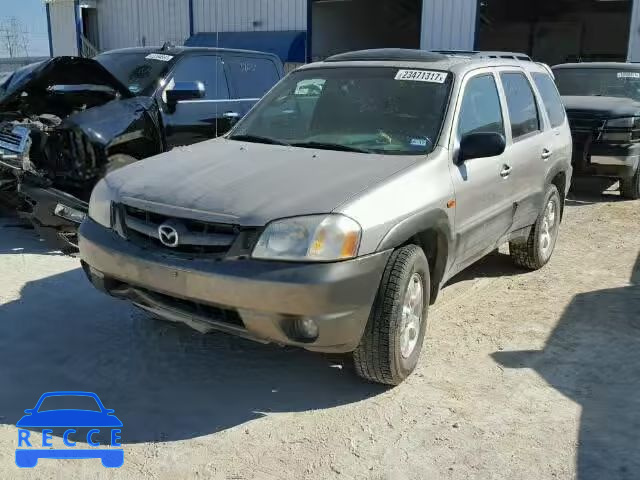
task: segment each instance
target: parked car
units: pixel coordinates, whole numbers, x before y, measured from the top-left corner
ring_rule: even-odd
[[[25,67],[15,72],[0,91],[0,165],[4,170],[0,175],[0,185],[6,193],[20,190],[23,214],[33,222],[43,235],[73,249],[77,227],[84,216],[91,189],[106,173],[138,160],[181,146],[212,138],[227,132],[284,74],[282,63],[277,56],[258,52],[222,49],[175,47],[168,45],[162,48],[137,48],[109,51],[91,59],[71,57],[59,57]]]
[[[569,117],[574,143],[573,162],[576,174],[609,177],[620,181],[620,190],[623,197],[630,199],[640,199],[640,65],[629,63],[577,63],[558,65],[553,68],[558,86]]]
[[[353,353],[356,370],[364,378],[386,384],[398,384],[415,369],[425,336],[428,308],[446,281],[507,241],[515,264],[531,270],[545,266],[553,253],[572,174],[570,130],[558,92],[546,69],[534,63],[515,60],[463,58],[413,50],[376,50],[343,54],[303,67],[286,77],[226,136],[139,162],[108,175],[92,192],[88,217],[80,228],[80,254],[85,272],[96,288],[133,303],[159,317],[185,323],[205,332],[219,330],[259,341],[292,345],[320,352]]]

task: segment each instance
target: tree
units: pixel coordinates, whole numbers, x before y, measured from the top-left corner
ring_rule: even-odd
[[[29,42],[28,33],[20,21],[16,18],[12,17],[0,23],[0,51],[10,57],[28,56]]]

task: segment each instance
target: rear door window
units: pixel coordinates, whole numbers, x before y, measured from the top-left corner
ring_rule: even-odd
[[[235,87],[236,98],[247,99],[256,99],[260,98],[278,82],[280,77],[276,64],[270,58],[266,58],[243,56],[227,56],[225,61],[231,80]]]
[[[542,73],[534,73],[532,76],[541,96],[552,126],[554,128],[558,127],[563,124],[565,117],[565,110],[562,101],[555,84],[549,75]]]
[[[523,73],[516,72],[500,73],[500,75],[506,95],[508,109],[510,117],[513,141],[540,131],[540,122],[537,105],[533,91],[528,79]]]
[[[172,75],[172,79],[166,90],[170,90],[175,82],[202,82],[205,87],[205,93],[204,100],[224,100],[230,98],[228,85],[223,64],[220,57],[208,55],[199,55],[185,57],[178,63]]]

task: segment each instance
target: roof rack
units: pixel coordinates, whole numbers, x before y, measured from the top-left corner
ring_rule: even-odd
[[[326,59],[325,62],[360,61],[405,61],[428,62],[436,62],[446,60],[447,56],[439,53],[421,50],[389,48],[387,49],[377,49],[363,50],[343,53],[332,56]]]
[[[525,61],[532,61],[531,57],[525,54],[516,52],[496,51],[482,51],[460,50],[436,50],[435,53],[437,53],[448,56],[471,58],[482,58],[503,59],[507,59]]]

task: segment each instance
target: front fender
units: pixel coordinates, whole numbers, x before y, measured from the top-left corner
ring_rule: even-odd
[[[408,217],[397,224],[384,236],[377,248],[377,252],[395,248],[402,245],[415,236],[432,228],[443,235],[448,245],[451,245],[453,240],[453,233],[448,215],[443,210],[429,210],[416,213]]]
[[[431,303],[435,302],[445,277],[445,273],[449,271],[453,260],[454,244],[454,236],[452,227],[449,217],[445,211],[437,209],[419,212],[406,218],[393,227],[382,240],[379,245],[377,251],[382,251],[397,248],[413,239],[424,249],[431,269]]]
[[[127,153],[138,158],[145,158],[162,152],[164,148],[157,104],[153,98],[147,97],[136,97],[130,99],[113,101],[101,106],[84,111],[67,118],[63,124],[63,128],[80,131],[87,137],[94,147],[103,150],[107,156],[117,153]],[[129,152],[122,146],[135,144],[135,152]]]

